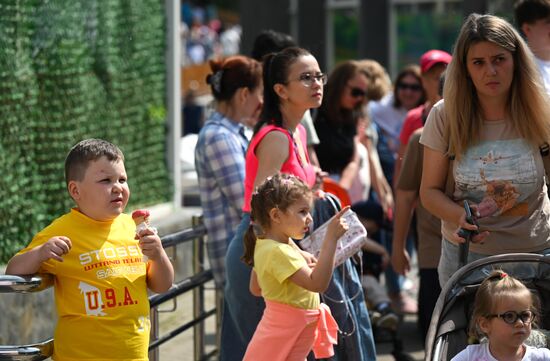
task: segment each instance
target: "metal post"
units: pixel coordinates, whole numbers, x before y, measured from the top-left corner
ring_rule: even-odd
[[[150,334],[150,342],[157,340],[159,336],[159,322],[158,307],[153,307],[150,312],[150,323],[151,327]],[[161,348],[157,347],[149,352],[149,361],[159,361],[160,359],[159,352]]]
[[[375,1],[361,0],[359,6],[359,58],[366,58],[373,59],[377,61],[388,70],[391,68],[390,64],[393,54],[391,54],[392,44],[395,39],[392,35],[392,28],[391,17],[393,12],[391,0],[381,0]]]
[[[464,0],[463,3],[463,13],[464,17],[466,17],[472,13],[478,13],[483,14],[487,12],[488,6],[488,1],[486,0]]]
[[[168,167],[172,176],[174,189],[173,202],[175,209],[179,209],[182,205],[181,176],[180,151],[181,125],[181,86],[180,82],[181,76],[181,66],[180,57],[181,53],[180,26],[180,0],[165,0],[166,26],[167,31],[166,52],[166,85],[167,127],[168,131],[167,138],[167,153]]]
[[[290,0],[265,1],[251,0],[239,0],[240,17],[240,23],[242,27],[241,49],[241,53],[247,55],[251,53],[254,40],[262,30],[271,29],[282,32],[289,34],[291,31],[291,17],[289,13],[290,5]]]
[[[216,288],[215,290],[216,310],[216,344],[218,352],[221,350],[221,329],[223,312],[224,306],[223,307],[224,301],[223,290]]]
[[[309,50],[316,58],[322,71],[327,72],[331,69],[327,66],[327,62],[325,48],[327,43],[326,32],[327,25],[326,18],[326,7],[323,1],[315,0],[295,0],[298,6],[297,13],[297,28],[299,36],[297,39],[300,46]],[[333,53],[329,56],[333,57]]]
[[[289,33],[298,44],[300,43],[299,20],[300,22],[299,15],[299,9],[298,11],[299,5],[298,0],[290,0],[289,3],[289,19],[290,17],[289,25],[289,29],[290,29]]]
[[[327,7],[325,11],[325,25],[326,23],[324,35],[326,44],[325,47],[325,55],[324,53],[325,60],[325,64],[324,71],[328,73],[333,67],[335,62],[334,59],[335,44],[334,43],[334,21],[333,10]]]
[[[197,361],[201,360],[205,354],[204,334],[205,332],[204,321],[201,321],[194,326],[194,360]],[[193,241],[193,270],[194,274],[198,274],[204,270],[204,237],[199,237]],[[193,313],[194,319],[199,318],[204,312],[204,285],[201,284],[193,290]],[[200,223],[200,217],[194,216],[192,220],[192,225],[195,226]]]

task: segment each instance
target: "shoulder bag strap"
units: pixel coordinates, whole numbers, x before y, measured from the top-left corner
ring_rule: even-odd
[[[335,214],[340,211],[342,207],[341,206],[340,201],[337,196],[334,195],[330,193],[325,193],[325,197],[334,209],[334,214]]]
[[[453,199],[454,189],[455,185],[455,181],[454,177],[453,168],[455,157],[454,155],[450,155],[448,156],[449,160],[448,169],[444,193],[451,199]]]
[[[544,142],[540,147],[539,145],[539,150],[541,155],[545,171],[546,179],[546,183],[548,184],[549,183],[550,173],[550,146],[548,142]]]

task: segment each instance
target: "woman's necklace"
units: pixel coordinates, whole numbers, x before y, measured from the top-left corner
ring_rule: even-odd
[[[299,163],[302,168],[304,168],[307,163],[307,158],[304,153],[304,150],[300,139],[298,134],[298,137],[294,137],[294,136],[293,132],[289,129],[287,129],[292,139],[294,147],[294,151]]]

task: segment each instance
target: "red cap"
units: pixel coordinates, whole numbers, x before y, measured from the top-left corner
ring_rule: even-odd
[[[444,51],[440,50],[430,50],[425,53],[421,56],[420,61],[421,72],[424,73],[430,70],[435,64],[442,63],[447,65],[451,62],[452,56],[448,53]]]
[[[148,210],[140,209],[138,210],[134,210],[136,211],[132,212],[132,218],[145,217],[149,217],[150,213]]]

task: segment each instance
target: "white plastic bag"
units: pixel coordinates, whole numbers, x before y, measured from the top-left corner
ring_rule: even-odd
[[[350,209],[341,216],[346,220],[349,227],[345,234],[338,239],[335,255],[335,260],[334,267],[338,266],[343,263],[361,249],[366,242],[367,232],[363,225],[358,218],[355,212]],[[300,241],[301,247],[308,252],[312,253],[317,258],[318,258],[326,233],[326,228],[331,220],[326,222],[307,237]]]

